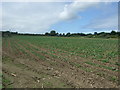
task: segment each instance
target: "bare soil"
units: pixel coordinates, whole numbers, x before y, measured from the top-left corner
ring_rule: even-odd
[[[24,44],[26,43],[17,40],[15,41],[7,40],[9,48],[3,42],[3,66],[2,64],[3,77],[4,77],[6,81],[3,82],[3,86],[6,88],[10,87],[17,88],[116,88],[118,87],[117,82],[117,78],[118,72],[101,67],[93,66],[95,65],[91,65],[84,63],[87,61],[101,65],[104,65],[110,67],[116,67],[117,69],[117,66],[109,64],[110,63],[102,63],[96,60],[86,59],[80,57],[75,55],[69,55],[69,53],[58,52],[60,51],[58,50],[54,50],[55,53],[51,53],[50,49],[42,48],[44,47],[39,47],[35,45],[28,43]],[[25,54],[20,51],[19,48],[26,52],[28,55]],[[15,43],[14,48],[12,47],[12,43]],[[41,55],[45,57],[45,58],[40,57],[37,55]],[[29,50],[27,49],[26,48],[26,47],[30,49]],[[65,59],[70,59],[68,60],[63,60]]]

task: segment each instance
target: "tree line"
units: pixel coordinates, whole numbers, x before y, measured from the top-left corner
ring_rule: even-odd
[[[14,32],[6,31],[2,31],[2,37],[10,37],[16,35],[23,35],[36,36],[52,36],[65,37],[83,37],[96,38],[116,38],[120,36],[120,32],[117,32],[113,30],[109,33],[103,32],[97,33],[99,32],[94,32],[93,34],[91,33],[87,34],[83,33],[71,33],[69,32],[65,34],[66,33],[59,33],[54,30],[53,30],[49,32],[47,32],[44,34],[36,34],[22,33]]]

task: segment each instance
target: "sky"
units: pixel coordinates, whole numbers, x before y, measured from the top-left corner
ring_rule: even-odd
[[[4,2],[0,3],[0,6],[2,6],[2,14],[0,20],[2,19],[2,23],[0,23],[1,28],[0,29],[0,30],[4,31],[8,30],[12,31],[16,31],[20,33],[42,33],[49,32],[52,30],[54,30],[59,33],[68,33],[66,32],[75,33],[84,33],[103,32],[109,32],[113,30],[118,30],[118,3],[116,2],[83,2],[74,1],[70,2]]]

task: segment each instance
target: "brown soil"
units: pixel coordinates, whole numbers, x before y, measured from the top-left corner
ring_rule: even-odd
[[[93,62],[97,64],[104,65],[98,61],[86,59],[73,55],[71,56],[66,53],[58,52],[58,50],[54,51],[57,53],[51,53],[49,50],[49,49],[39,47],[29,43],[26,44],[20,41],[17,41],[7,40],[9,48],[3,46],[3,77],[11,81],[8,84],[4,83],[3,84],[4,87],[8,87],[11,86],[15,88],[28,88],[26,87],[33,88],[68,88],[72,87],[73,88],[77,87],[84,88],[117,88],[117,81],[113,81],[108,78],[114,76],[118,77],[117,76],[117,71],[114,71],[110,70],[100,67],[98,67],[83,63],[86,61],[90,61]],[[18,48],[20,48],[25,51],[28,55],[23,54]],[[73,63],[80,64],[81,66],[82,67],[78,67],[72,64]],[[15,46],[14,50],[13,50],[11,42],[18,46]],[[40,57],[36,55],[36,53],[45,57],[46,58],[40,58]],[[51,54],[55,56],[60,56],[61,58],[52,57]],[[69,60],[67,61],[62,60],[65,58],[69,58]],[[84,69],[89,69],[92,71],[87,71]],[[106,64],[106,66],[111,66],[110,64]],[[104,74],[104,76],[100,76],[102,75],[103,72]],[[31,50],[26,49],[26,47],[30,49]],[[35,48],[39,50],[32,49]],[[41,52],[46,52],[46,54],[44,53]],[[117,66],[112,65],[115,67]],[[99,73],[100,75],[97,74]]]

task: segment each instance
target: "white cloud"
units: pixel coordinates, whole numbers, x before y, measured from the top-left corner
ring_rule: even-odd
[[[119,0],[4,0],[1,2],[71,2],[75,1],[82,2],[119,2]]]
[[[2,3],[0,3],[0,30],[2,30]]]
[[[93,7],[97,5],[98,5],[99,2],[80,2],[76,1],[74,2],[69,5],[65,5],[64,8],[63,12],[60,13],[60,18],[63,20],[69,20],[74,19],[79,17],[77,14],[82,11],[86,10],[88,8]]]
[[[51,2],[48,3],[44,2],[37,3],[31,2],[22,2],[16,3],[18,2],[12,3],[3,3],[3,30],[9,30],[21,32],[38,33],[44,33],[49,30],[50,26],[58,22],[65,20],[69,20],[74,19],[80,17],[77,15],[79,11],[82,11],[86,9],[95,5],[97,4],[93,2],[85,3],[81,2],[74,1],[76,2],[66,3],[68,4],[63,3],[59,3]]]
[[[2,24],[3,30],[7,30],[11,29],[13,31],[23,32],[34,33],[46,33],[44,32],[49,31],[50,26],[57,23],[61,21],[68,20],[76,19],[77,18],[82,18],[77,14],[80,12],[82,12],[91,7],[94,7],[98,5],[101,0],[97,0],[97,2],[93,2],[96,0],[89,0],[89,2],[82,2],[83,0],[78,1],[78,0],[73,1],[75,2],[70,2],[66,4],[66,2],[61,2],[63,3],[57,2],[59,3],[51,2],[21,2],[17,3],[13,2],[14,3],[7,2],[3,3],[3,22]],[[100,27],[102,26],[97,25]],[[109,26],[111,25],[110,23]],[[93,27],[95,28],[94,25]]]
[[[12,29],[12,31],[24,32],[33,33],[43,33],[47,31],[51,25],[59,21],[59,20],[58,16],[60,12],[61,12],[64,5],[63,3],[59,4],[61,3],[4,3],[3,6],[3,30],[7,30]]]

